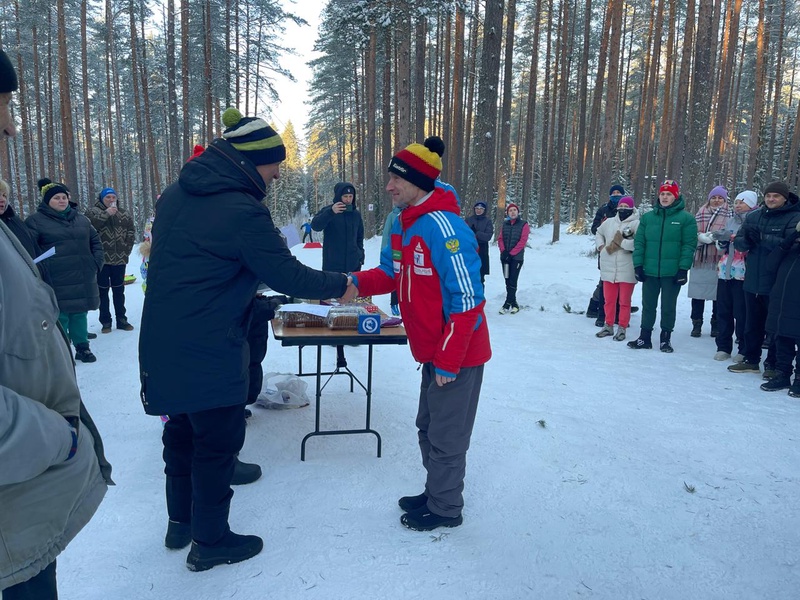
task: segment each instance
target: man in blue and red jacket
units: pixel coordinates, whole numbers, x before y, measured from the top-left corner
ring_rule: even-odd
[[[353,286],[349,287],[345,300],[358,295],[375,295],[396,291],[412,354],[422,365],[422,383],[416,422],[423,465],[427,471],[425,491],[417,496],[404,496],[398,503],[405,513],[401,518],[401,523],[412,530],[429,531],[441,526],[454,527],[462,524],[463,488],[467,453],[477,408],[485,363],[491,358],[491,351],[484,309],[485,302],[480,277],[481,263],[474,234],[460,216],[456,200],[452,192],[436,186],[435,181],[441,170],[444,144],[439,137],[429,137],[424,144],[412,144],[393,156],[389,165],[389,182],[386,188],[395,205],[403,208],[391,231],[391,244],[382,250],[380,267],[351,274]]]

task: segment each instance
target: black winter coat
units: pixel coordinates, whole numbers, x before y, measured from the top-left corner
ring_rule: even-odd
[[[617,210],[617,205],[611,203],[613,202],[609,201],[600,207],[597,211],[593,220],[591,228],[591,233],[595,236],[597,230],[604,220],[615,217]]]
[[[40,204],[37,211],[26,219],[25,224],[31,232],[34,241],[43,253],[55,246],[56,254],[45,260],[51,283],[56,295],[60,312],[68,313],[81,313],[97,309],[99,305],[99,291],[97,285],[97,275],[104,265],[103,250],[99,236],[87,217],[78,212],[76,203],[69,201],[70,210],[65,214],[59,213],[46,204]]]
[[[800,221],[800,204],[796,195],[790,193],[790,197],[782,207],[772,210],[765,207],[748,213],[741,228],[734,239],[734,248],[741,252],[747,252],[745,277],[743,287],[745,291],[754,294],[769,295],[775,280],[775,271],[769,268],[768,264],[770,254],[777,249],[782,241],[794,232],[796,224]]]
[[[151,251],[139,343],[141,398],[146,412],[153,415],[190,413],[247,402],[249,348],[246,340],[256,288],[262,281],[274,290],[293,296],[322,299],[342,296],[346,288],[346,277],[339,273],[323,273],[302,265],[290,252],[272,220],[269,210],[258,201],[266,195],[266,186],[253,164],[223,139],[215,139],[203,154],[183,166],[178,180],[161,194],[153,226]]]
[[[770,258],[770,263],[778,263],[775,282],[770,292],[769,307],[766,325],[766,330],[776,335],[800,339],[800,243],[796,242],[799,234],[793,233],[790,238],[796,241],[790,245],[790,249],[778,248]]]
[[[487,275],[490,273],[489,250],[489,244],[494,234],[492,221],[485,214],[481,215],[474,214],[466,219],[466,223],[474,231],[478,244],[478,253],[481,259],[481,275]]]
[[[333,203],[321,209],[314,217],[311,222],[312,229],[316,231],[324,231],[322,269],[326,271],[334,271],[344,273],[360,270],[365,260],[363,242],[364,234],[363,221],[359,211],[355,207],[355,196],[351,209],[338,214],[334,213],[332,209],[333,205],[341,201],[342,190],[348,186],[353,187],[351,183],[343,182],[336,185]]]
[[[31,232],[25,224],[15,213],[12,206],[8,205],[5,211],[0,215],[0,219],[4,223],[20,242],[30,256],[34,259],[42,253]],[[46,266],[47,261],[41,261],[37,264],[42,280],[52,287],[52,282],[49,275],[49,271]]]

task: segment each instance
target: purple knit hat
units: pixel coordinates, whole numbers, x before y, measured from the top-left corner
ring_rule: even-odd
[[[720,185],[715,187],[709,192],[708,196],[708,200],[715,196],[720,196],[724,198],[726,202],[729,200],[729,195],[728,191],[725,187]]]

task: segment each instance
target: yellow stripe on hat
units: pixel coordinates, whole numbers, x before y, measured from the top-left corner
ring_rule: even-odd
[[[424,145],[418,143],[414,143],[407,146],[405,150],[412,153],[429,165],[441,172],[443,167],[441,157],[436,153],[430,150]]]
[[[251,151],[272,149],[284,145],[279,135],[275,134],[275,135],[262,139],[244,143],[233,143],[231,144],[237,151]]]

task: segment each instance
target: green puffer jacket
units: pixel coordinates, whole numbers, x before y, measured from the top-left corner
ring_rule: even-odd
[[[697,245],[697,225],[694,216],[684,210],[684,201],[681,195],[671,206],[664,208],[656,201],[656,207],[641,217],[639,226],[635,236],[635,246],[633,254],[634,267],[644,266],[645,275],[653,277],[674,277],[679,269],[690,270]]]

